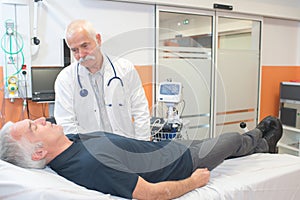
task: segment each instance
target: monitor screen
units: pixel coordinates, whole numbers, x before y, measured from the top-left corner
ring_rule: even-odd
[[[42,101],[54,101],[55,99],[54,84],[57,76],[63,68],[61,67],[31,67],[32,93],[32,101],[37,101],[35,102]]]
[[[160,90],[160,94],[167,95],[178,95],[180,91],[180,85],[178,84],[163,84],[162,86],[161,84]]]
[[[168,103],[178,103],[181,101],[182,95],[182,86],[180,82],[161,82],[159,85],[158,101]]]

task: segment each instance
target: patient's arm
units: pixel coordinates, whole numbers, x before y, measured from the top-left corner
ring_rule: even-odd
[[[150,183],[143,179],[144,178],[139,177],[137,184],[134,191],[133,192],[132,197],[135,199],[171,199],[179,197],[186,193],[195,189],[203,186],[207,184],[209,180],[210,174],[210,172],[206,169],[196,169],[191,176],[183,180],[175,181],[168,181],[156,183]]]

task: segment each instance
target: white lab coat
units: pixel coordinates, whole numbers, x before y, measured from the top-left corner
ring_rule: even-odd
[[[147,99],[139,76],[132,63],[124,59],[117,59],[109,58],[113,63],[117,76],[122,79],[124,86],[122,88],[120,81],[116,79],[112,80],[110,86],[107,86],[108,82],[114,75],[113,69],[105,55],[103,65],[105,65],[104,72],[104,95],[105,103],[109,120],[113,133],[132,138],[143,140],[150,140],[150,118]],[[99,110],[96,97],[95,95],[88,76],[88,70],[79,64],[79,74],[81,83],[83,88],[88,90],[88,95],[85,97],[80,96],[80,89],[77,76],[77,61],[61,71],[56,80],[55,87],[56,98],[55,99],[54,114],[57,124],[62,125],[66,134],[71,133],[86,133],[101,130],[100,125],[100,119]]]

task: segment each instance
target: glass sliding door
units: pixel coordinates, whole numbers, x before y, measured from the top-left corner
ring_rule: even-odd
[[[246,122],[249,129],[256,126],[259,111],[260,59],[261,19],[251,16],[238,15],[218,11],[214,12],[209,12],[198,10],[190,10],[165,7],[157,7],[156,18],[156,73],[155,82],[157,87],[159,82],[168,81],[182,82],[183,88],[183,102],[176,105],[179,111],[180,117],[188,121],[188,135],[190,139],[201,139],[209,137],[214,137],[225,132],[237,131],[242,133],[243,131],[239,125],[241,121]],[[166,118],[167,108],[163,103],[156,102],[155,107],[157,116]]]
[[[216,54],[216,72],[215,81],[216,89],[215,103],[216,107],[215,124],[214,136],[229,131],[243,131],[239,126],[241,121],[246,122],[249,129],[254,128],[257,122],[258,114],[260,65],[260,36],[261,22],[259,19],[255,20],[246,18],[224,16],[220,13],[216,19]]]
[[[208,14],[189,12],[177,12],[173,10],[158,9],[157,16],[157,41],[156,50],[157,54],[156,69],[156,83],[167,81],[181,82],[183,86],[183,101],[175,106],[178,110],[180,116],[187,124],[188,129],[187,131],[189,139],[200,139],[210,137],[211,110],[212,70],[212,48],[213,44],[212,37],[212,30],[213,16]],[[166,104],[156,102],[156,114],[160,117],[166,117],[167,109]]]

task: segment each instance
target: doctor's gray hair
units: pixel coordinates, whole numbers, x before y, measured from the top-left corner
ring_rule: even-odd
[[[65,31],[66,43],[68,41],[68,37],[70,37],[75,33],[82,30],[82,29],[88,32],[90,37],[94,40],[96,41],[96,31],[92,23],[86,20],[79,19],[71,22],[67,27]]]
[[[30,143],[27,139],[23,137],[18,141],[13,138],[10,133],[11,129],[11,127],[15,124],[12,122],[7,122],[2,128],[0,132],[0,159],[20,167],[27,168],[45,168],[46,164],[46,163],[45,159],[44,159],[37,161],[32,160],[31,156],[34,152],[36,147],[37,147],[37,144]]]

